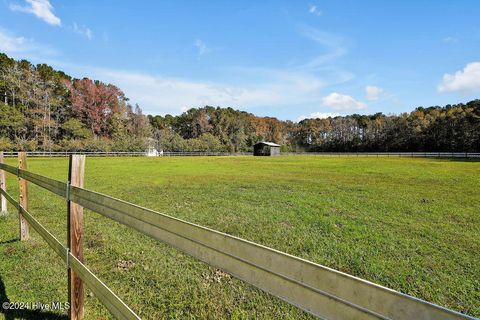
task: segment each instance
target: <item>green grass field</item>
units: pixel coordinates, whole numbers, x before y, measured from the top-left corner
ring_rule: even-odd
[[[400,158],[288,156],[277,157],[87,158],[85,187],[177,217],[237,236],[322,264],[452,309],[479,317],[480,310],[480,162]],[[90,211],[85,212],[85,257],[87,266],[144,319],[225,318],[285,318],[289,319],[310,318],[306,313],[150,238]],[[32,229],[32,241],[18,242],[18,217],[14,211],[0,218],[0,300],[5,301],[67,301],[65,265]],[[66,205],[64,200],[31,184],[29,188],[30,212],[62,242],[66,242]],[[66,158],[46,159],[30,158],[28,162],[29,171],[66,181],[68,162]],[[109,313],[87,289],[86,294],[86,319],[109,319]],[[15,177],[8,175],[8,192],[18,196],[18,184]],[[16,159],[7,159],[8,164],[16,165]],[[64,319],[50,315],[49,319]]]

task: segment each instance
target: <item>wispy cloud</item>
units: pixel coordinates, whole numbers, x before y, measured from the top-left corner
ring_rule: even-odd
[[[347,54],[347,50],[346,46],[345,41],[342,37],[325,31],[314,28],[304,26],[300,28],[300,34],[315,42],[319,45],[324,49],[324,53],[317,56],[310,60],[306,63],[302,65],[303,68],[316,69],[323,67],[328,63],[330,63],[339,58]]]
[[[8,53],[12,53],[21,52],[25,51],[26,49],[29,45],[30,41],[23,37],[18,37],[7,34],[6,32],[0,29],[0,51]]]
[[[447,92],[464,91],[473,92],[480,91],[480,62],[473,62],[466,65],[463,69],[458,71],[453,74],[444,74],[443,78],[437,89],[439,93]]]
[[[61,26],[61,19],[54,14],[52,6],[48,0],[25,0],[27,5],[11,4],[9,8],[13,11],[17,11],[32,14],[38,18],[51,25],[56,26]]]
[[[293,62],[289,63],[288,67],[275,69],[270,68],[241,67],[234,71],[238,72],[239,69],[250,74],[253,79],[263,78],[276,79],[280,73],[284,77],[294,78],[307,84],[309,82],[316,85],[317,88],[332,85],[336,85],[347,82],[353,79],[355,75],[349,71],[338,67],[335,62],[348,52],[346,48],[345,40],[340,36],[321,30],[303,25],[298,26],[298,31],[301,36],[317,44],[322,53],[311,57],[306,57],[302,59],[297,59]],[[317,85],[321,82],[321,86]]]
[[[57,51],[46,46],[37,43],[32,39],[26,38],[22,36],[18,36],[11,32],[7,30],[0,28],[0,51],[10,55],[13,55],[21,53],[24,58],[29,58],[39,56],[49,56],[56,55]]]
[[[274,81],[251,86],[231,85],[233,84],[202,81],[194,81],[187,79],[181,79],[134,72],[93,68],[89,71],[91,77],[116,84],[134,101],[139,103],[149,112],[155,114],[162,114],[166,113],[177,114],[185,108],[208,105],[219,106],[229,106],[241,108],[283,105],[287,105],[300,102],[306,99],[312,99],[312,93],[318,90],[319,83],[315,84],[298,78],[290,78],[286,75]]]
[[[81,25],[81,26],[74,22],[72,26],[72,30],[76,33],[80,35],[84,36],[90,40],[92,39],[93,35],[93,34],[90,28],[86,27],[85,25]]]
[[[319,8],[315,5],[309,5],[309,13],[310,13],[317,16],[321,16],[323,13],[323,11],[318,9]]]
[[[197,49],[198,56],[201,56],[209,53],[213,50],[210,48],[209,48],[205,42],[199,39],[197,39],[194,44]]]
[[[334,67],[332,63],[346,53],[343,38],[317,29],[305,27],[301,29],[301,35],[318,44],[322,50],[322,54],[283,68],[270,68],[245,66],[223,67],[223,70],[237,79],[243,79],[241,82],[194,80],[186,78],[177,78],[131,71],[98,69],[92,70],[92,77],[105,81],[111,81],[119,85],[132,100],[138,102],[149,112],[155,114],[171,113],[176,114],[185,108],[207,105],[236,107],[245,109],[267,107],[285,107],[295,105],[319,105],[322,100],[322,89],[330,85],[339,84],[350,80],[355,76],[349,72]],[[358,110],[367,106],[361,102],[356,101],[330,102],[327,97],[325,102],[335,110],[351,109]],[[203,40],[197,39],[194,44],[198,51],[199,56],[207,54],[211,49]]]
[[[119,86],[133,102],[138,102],[146,112],[153,114],[177,114],[186,108],[208,105],[220,106],[229,106],[249,110],[265,107],[288,107],[304,105],[320,105],[324,94],[322,90],[327,86],[348,81],[354,76],[347,71],[336,68],[332,63],[346,52],[342,38],[338,36],[319,30],[305,27],[301,31],[301,35],[317,44],[322,51],[320,55],[310,58],[306,57],[298,62],[287,67],[271,68],[223,66],[222,70],[232,75],[232,81],[222,81],[194,80],[187,78],[178,78],[160,74],[155,74],[133,71],[64,64],[60,62],[50,63],[69,72],[73,75],[81,77],[86,76],[103,81],[113,83]],[[8,41],[2,41],[4,47],[8,45],[11,51],[15,48],[22,51],[21,45],[32,42],[29,46],[33,47],[33,41],[18,37],[9,36]],[[212,50],[205,41],[198,39],[193,42],[198,51],[199,56],[207,54]],[[74,23],[68,28],[87,37],[93,36],[92,31],[88,32],[87,27]],[[344,108],[333,102],[332,110],[343,110],[348,103],[344,101]],[[355,108],[362,107],[361,103],[355,100],[357,104],[349,103]],[[28,53],[24,57],[32,57]],[[318,112],[316,116],[322,115]]]
[[[322,98],[322,104],[335,110],[350,111],[360,110],[365,109],[368,107],[365,103],[358,101],[352,97],[348,95],[340,94],[336,92],[333,92],[328,95]]]
[[[380,100],[379,99],[380,97],[384,91],[381,87],[375,86],[366,86],[365,90],[366,92],[366,99],[372,101]]]

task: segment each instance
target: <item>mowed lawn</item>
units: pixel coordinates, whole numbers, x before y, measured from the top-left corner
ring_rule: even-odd
[[[208,227],[253,241],[351,274],[440,305],[475,316],[480,316],[480,162],[428,159],[395,158],[294,156],[266,157],[225,157],[86,158],[86,188],[103,193]],[[85,260],[90,269],[144,319],[224,318],[299,319],[309,315],[243,282],[233,278],[168,246],[90,211],[85,211]],[[18,218],[16,212],[11,212],[0,220],[0,299],[15,302],[50,302],[67,300],[65,265],[32,229],[32,241],[18,242]],[[29,188],[30,212],[65,244],[66,238],[66,201],[31,184]],[[27,162],[30,171],[64,181],[67,176],[68,159],[64,158],[41,159],[31,157]],[[86,293],[86,319],[107,319],[112,317],[87,288]],[[8,175],[8,191],[18,197],[18,184],[15,177]],[[7,163],[16,165],[16,159],[8,159]]]

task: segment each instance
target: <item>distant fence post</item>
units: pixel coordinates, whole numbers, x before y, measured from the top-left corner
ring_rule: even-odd
[[[83,254],[83,238],[84,234],[83,227],[83,207],[78,204],[70,201],[67,194],[67,236],[68,246],[70,253],[83,263],[84,259]],[[70,307],[69,314],[69,318],[73,320],[81,320],[84,316],[84,292],[83,283],[70,267],[68,270],[68,292]],[[79,187],[83,188],[84,182],[84,177],[85,155],[70,155],[69,164],[68,188],[71,186]]]
[[[28,211],[28,187],[27,180],[19,177],[19,195],[20,199],[19,203],[22,208]],[[27,220],[23,216],[21,212],[19,212],[20,240],[29,240],[29,226]],[[18,168],[23,170],[27,170],[27,156],[26,152],[18,152]]]
[[[0,188],[5,191],[6,191],[6,174],[4,170],[0,170]],[[2,213],[6,213],[7,211],[7,199],[2,195],[0,195],[0,212]],[[4,161],[4,153],[2,152],[0,152],[0,163],[3,163]]]

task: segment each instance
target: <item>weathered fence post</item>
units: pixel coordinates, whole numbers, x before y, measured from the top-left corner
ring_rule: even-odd
[[[6,191],[6,174],[4,170],[0,170],[0,188],[5,191]],[[2,195],[0,195],[0,212],[2,213],[6,213],[7,211],[7,202],[6,198]],[[3,163],[4,161],[4,153],[2,152],[0,152],[0,163]]]
[[[67,227],[67,235],[68,247],[72,255],[82,262],[84,261],[83,252],[83,207],[69,200],[69,191],[67,191],[67,214],[68,218]],[[69,267],[68,272],[68,292],[70,307],[69,314],[69,318],[73,320],[79,320],[84,318],[84,292],[83,283],[79,277]],[[84,181],[84,177],[85,155],[70,155],[69,162],[69,173],[68,182],[69,186],[82,187],[83,189]]]
[[[20,199],[19,203],[22,208],[28,211],[28,185],[26,180],[22,178],[18,177],[19,181],[19,195]],[[23,216],[21,212],[19,212],[20,240],[29,240],[29,226],[27,220]],[[18,152],[18,168],[23,170],[27,170],[27,161],[26,163],[27,156],[26,152]]]

